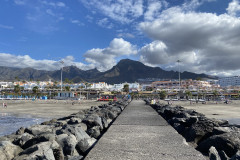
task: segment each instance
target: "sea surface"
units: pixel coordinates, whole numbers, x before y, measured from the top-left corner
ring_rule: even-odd
[[[32,116],[24,115],[18,115],[6,113],[0,113],[0,136],[2,136],[10,134],[15,132],[21,127],[28,127],[35,124],[39,124],[43,122],[48,120],[49,119],[36,118],[30,117]]]

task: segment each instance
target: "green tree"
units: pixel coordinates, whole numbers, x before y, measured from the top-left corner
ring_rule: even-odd
[[[87,90],[91,85],[91,83],[86,82],[85,85]]]
[[[196,80],[198,81],[202,81],[202,78],[201,77],[197,77]]]
[[[70,82],[71,81],[67,78],[65,78],[64,83],[65,83],[69,84]]]
[[[21,89],[19,85],[15,85],[14,88],[14,93],[19,94],[21,91]]]
[[[123,91],[128,93],[129,91],[129,86],[130,85],[126,84],[123,86]]]
[[[214,98],[216,101],[218,94],[219,96],[219,92],[216,90],[214,90],[213,93]]]
[[[192,92],[188,90],[186,91],[185,92],[185,93],[187,97],[187,99],[191,99],[192,97]]]
[[[35,95],[39,93],[39,88],[40,87],[36,86],[34,87],[33,87],[32,91]]]
[[[159,93],[160,99],[162,99],[162,100],[166,98],[167,94],[168,93],[164,90],[161,90]]]
[[[16,81],[20,81],[19,77],[17,75],[15,78]]]
[[[146,91],[153,91],[153,88],[148,86],[147,88],[146,86]]]
[[[67,91],[70,91],[70,86],[65,86],[65,90]]]

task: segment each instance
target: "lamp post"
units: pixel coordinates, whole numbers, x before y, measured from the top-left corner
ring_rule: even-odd
[[[175,62],[178,62],[179,76],[179,98],[180,100],[180,95],[181,85],[180,72],[180,62],[182,61],[178,60]]]
[[[62,64],[61,71],[61,92],[62,90],[62,74],[64,61],[61,60],[60,63]]]

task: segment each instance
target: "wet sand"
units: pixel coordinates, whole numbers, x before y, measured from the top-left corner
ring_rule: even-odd
[[[189,109],[193,109],[200,113],[202,113],[207,116],[205,117],[220,119],[224,119],[236,121],[240,124],[240,100],[233,100],[228,103],[230,104],[224,104],[224,101],[217,102],[217,104],[216,105],[216,101],[206,101],[206,104],[202,104],[201,102],[190,104],[190,102],[188,101],[173,101],[173,106],[178,105],[182,106],[185,108]],[[163,103],[167,104],[167,102],[165,101],[161,101],[161,103]]]
[[[65,116],[67,116],[73,113],[76,113],[81,110],[90,108],[92,106],[96,106],[107,103],[108,102],[98,102],[95,100],[89,100],[75,101],[67,100],[69,101],[61,100],[37,100],[33,101],[29,100],[0,100],[0,114],[3,113],[8,113],[20,116],[22,116],[26,115],[35,118],[47,118],[45,119],[59,118]],[[3,108],[2,105],[3,101],[7,103],[7,108]],[[71,104],[74,102],[74,105]]]

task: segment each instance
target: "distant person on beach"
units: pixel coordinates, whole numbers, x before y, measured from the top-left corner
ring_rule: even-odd
[[[5,107],[5,103],[3,101],[2,107],[4,108]]]
[[[6,108],[7,108],[7,103],[3,103],[3,107]]]

